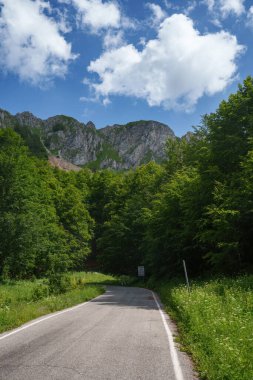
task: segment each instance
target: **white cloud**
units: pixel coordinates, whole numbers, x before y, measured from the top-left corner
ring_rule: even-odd
[[[89,72],[97,73],[100,80],[92,85],[96,95],[107,98],[111,95],[122,95],[145,99],[150,106],[163,106],[168,109],[174,107],[183,107],[190,110],[204,94],[212,95],[223,90],[232,80],[237,68],[235,61],[236,57],[244,50],[243,46],[239,45],[235,36],[223,31],[215,34],[201,35],[194,27],[192,20],[181,14],[175,14],[165,20],[161,25],[156,39],[148,41],[141,50],[130,44],[105,52],[96,60],[91,62],[88,68]]]
[[[223,18],[225,18],[231,14],[233,14],[237,16],[241,16],[245,11],[245,9],[244,4],[245,0],[204,0],[204,2],[207,6],[209,10],[210,11],[215,13]]]
[[[109,30],[104,36],[103,42],[104,46],[106,49],[115,48],[123,45],[124,43],[124,36],[122,30],[118,31]]]
[[[227,16],[228,14],[233,13],[237,16],[239,16],[245,12],[244,4],[244,0],[220,0],[221,6],[221,11],[224,16]]]
[[[153,14],[154,19],[154,23],[158,23],[165,18],[166,18],[166,14],[159,5],[152,3],[147,3],[146,6],[150,9]]]
[[[248,27],[253,28],[253,6],[251,6],[248,11],[247,16],[247,26],[250,26]]]
[[[170,10],[179,11],[180,7],[179,5],[175,4],[175,2],[172,2],[167,0],[163,0],[165,7]]]
[[[82,26],[90,28],[93,32],[97,32],[102,29],[107,28],[119,28],[121,23],[121,14],[120,9],[117,3],[113,1],[108,1],[104,2],[101,0],[72,0],[73,5],[75,6],[78,12],[78,17],[80,22]]]
[[[163,2],[166,8],[171,11],[173,10],[175,12],[179,13],[183,13],[187,15],[189,15],[197,6],[198,5],[197,0],[192,0],[184,1],[183,4],[179,5],[180,4],[174,4],[177,2],[171,2],[167,0],[163,0]],[[206,3],[215,0],[202,0]],[[201,2],[203,1],[198,1]]]
[[[23,80],[31,82],[34,84],[44,84],[54,77],[63,77],[67,71],[69,62],[76,57],[71,53],[71,44],[67,43],[61,33],[63,26],[63,20],[59,24],[53,19],[48,17],[44,12],[46,10],[49,14],[52,10],[48,2],[41,0],[37,0],[33,1],[29,0],[0,0],[0,68],[5,71],[15,73]]]
[[[218,1],[216,0],[203,0],[203,1],[206,5],[207,6],[209,11],[213,11],[215,6],[215,1]]]
[[[97,97],[86,97],[84,96],[79,98],[80,102],[87,103],[99,103],[99,98]]]
[[[193,0],[189,1],[187,6],[184,11],[184,14],[189,15],[190,15],[190,13],[196,9],[197,5],[197,1],[196,0]]]

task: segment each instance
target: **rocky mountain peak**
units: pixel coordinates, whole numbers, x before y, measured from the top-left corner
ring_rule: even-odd
[[[27,111],[24,112],[15,114],[15,117],[20,125],[32,127],[30,128],[38,128],[42,127],[43,123],[43,121],[35,116],[31,113]]]
[[[91,121],[89,121],[86,125],[86,127],[92,129],[92,130],[96,130],[95,124]]]
[[[112,126],[108,126],[100,130],[100,132],[105,138],[114,148],[119,156],[125,157],[128,167],[126,168],[135,167],[153,160],[159,162],[163,160],[165,156],[165,145],[168,138],[175,138],[174,131],[165,124],[155,121],[148,121],[143,120],[132,122],[123,125],[116,124]]]
[[[0,128],[4,128],[11,127],[15,124],[15,117],[13,116],[8,112],[0,108]]]
[[[110,168],[118,170],[133,168],[144,163],[151,161],[161,162],[165,157],[165,145],[168,138],[175,138],[174,132],[166,124],[151,120],[143,120],[131,122],[124,125],[116,124],[97,130],[93,122],[89,121],[86,125],[73,118],[63,115],[57,115],[44,120],[38,118],[29,112],[25,112],[19,113],[14,116],[3,110],[0,110],[0,127],[12,127],[25,139],[29,137],[28,147],[36,154],[37,146],[40,146],[41,153],[57,157],[74,165],[83,166],[85,165],[93,169]]]

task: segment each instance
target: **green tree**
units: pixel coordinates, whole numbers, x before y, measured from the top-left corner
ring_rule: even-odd
[[[0,235],[1,245],[0,252],[1,270],[7,272],[14,277],[27,277],[32,275],[38,271],[37,264],[37,259],[44,250],[48,255],[51,248],[51,243],[49,239],[49,230],[51,225],[56,223],[56,216],[53,209],[45,203],[47,196],[47,192],[43,193],[43,186],[36,165],[36,161],[30,157],[27,148],[23,145],[23,141],[16,133],[8,129],[0,130]]]
[[[162,167],[154,163],[150,163],[137,168],[134,172],[130,172],[124,176],[123,185],[117,195],[106,207],[109,211],[108,218],[103,225],[101,232],[101,236],[98,240],[99,252],[99,262],[103,269],[110,272],[115,273],[135,274],[137,266],[144,263],[145,252],[143,248],[142,242],[145,231],[145,226],[143,222],[143,209],[151,204],[154,194],[160,186],[163,172]]]
[[[199,271],[202,263],[198,248],[195,239],[198,229],[199,212],[200,208],[199,201],[200,180],[197,170],[193,168],[188,168],[183,170],[179,170],[167,183],[162,186],[161,190],[157,195],[153,201],[151,209],[146,209],[145,215],[146,229],[145,237],[146,257],[147,266],[150,268],[150,272],[156,275],[175,275],[182,270],[182,260],[184,259],[188,261],[191,268],[195,273]]]

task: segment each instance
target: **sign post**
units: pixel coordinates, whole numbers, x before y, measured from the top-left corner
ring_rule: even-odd
[[[145,276],[145,270],[144,266],[138,266],[138,277],[140,277],[144,278]]]
[[[190,288],[188,276],[187,271],[185,260],[183,260],[183,264],[185,276],[187,286],[188,292],[190,292]]]

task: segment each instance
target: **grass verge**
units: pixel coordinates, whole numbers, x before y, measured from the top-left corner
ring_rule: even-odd
[[[122,279],[98,273],[73,273],[68,275],[68,283],[63,293],[51,293],[49,281],[47,279],[31,281],[8,281],[0,285],[0,333],[19,326],[33,319],[49,313],[73,306],[80,303],[87,301],[103,293],[105,284],[112,284],[117,285],[122,284]]]
[[[167,311],[177,322],[183,346],[192,356],[202,379],[215,380],[246,380],[253,379],[253,276],[243,276],[236,279],[224,278],[206,281],[197,281],[192,283],[190,294],[182,283],[171,282],[160,283],[156,288]]]

